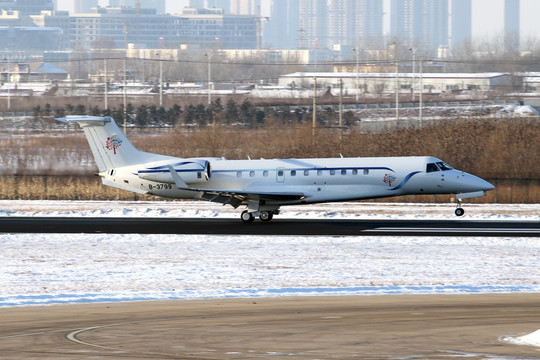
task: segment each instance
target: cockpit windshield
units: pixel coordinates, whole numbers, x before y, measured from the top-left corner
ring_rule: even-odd
[[[441,161],[436,163],[441,170],[445,171],[449,170],[453,170],[453,168],[449,165]]]
[[[426,167],[426,172],[429,173],[439,171],[441,170],[438,167],[435,163],[428,163]]]
[[[449,165],[441,161],[440,162],[434,163],[428,163],[426,166],[426,172],[429,173],[443,170],[441,171],[453,170],[453,168]]]

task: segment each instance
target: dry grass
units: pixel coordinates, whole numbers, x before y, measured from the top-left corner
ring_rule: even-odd
[[[340,130],[333,128],[317,128],[313,139],[311,124],[285,124],[273,123],[261,128],[224,127],[187,129],[181,128],[166,131],[146,130],[129,130],[128,136],[136,146],[146,151],[166,154],[179,157],[224,156],[229,159],[264,158],[337,157],[340,153],[346,156],[397,156],[430,155],[438,157],[455,167],[495,182],[497,189],[478,201],[506,203],[517,202],[540,203],[540,122],[539,118],[489,119],[474,118],[470,119],[448,119],[416,126],[411,126],[398,129],[394,126],[381,131],[367,131],[368,127],[362,124],[344,132],[340,137]],[[138,197],[130,193],[103,186],[97,177],[89,176],[96,170],[91,153],[82,132],[76,128],[67,131],[0,137],[0,199],[77,199],[96,200],[107,199],[130,200]],[[398,197],[397,201],[445,202],[450,200],[450,196]]]
[[[197,129],[189,131],[184,130],[157,136],[132,137],[135,144],[147,151],[162,153],[183,157],[212,156],[224,156],[231,159],[246,158],[272,158],[337,157],[340,153],[346,156],[402,156],[429,155],[438,157],[459,169],[490,179],[540,179],[540,121],[536,118],[519,118],[517,119],[463,119],[447,120],[421,126],[401,129],[389,129],[382,132],[365,132],[360,124],[343,134],[341,142],[338,129],[317,129],[313,143],[311,125],[298,125],[294,126],[274,125],[258,129],[247,129],[231,127],[224,127]]]

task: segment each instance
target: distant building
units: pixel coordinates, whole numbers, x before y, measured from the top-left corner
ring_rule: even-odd
[[[189,3],[189,7],[196,8],[218,8],[223,9],[224,13],[230,13],[230,0],[190,0]]]
[[[410,45],[407,46],[414,46],[416,42],[424,46],[428,46],[430,49],[435,50],[442,46],[448,46],[448,0],[391,0],[391,27],[390,31],[392,36],[405,41]]]
[[[299,4],[298,0],[272,0],[270,16],[269,21],[264,24],[264,43],[265,47],[269,47],[275,49],[295,49],[299,48]]]
[[[505,41],[504,41],[506,50],[519,50],[520,34],[520,0],[505,0],[504,7],[504,31]]]
[[[451,0],[451,44],[452,46],[466,42],[471,41],[472,35],[472,7],[471,0]]]
[[[22,82],[45,81],[59,81],[67,79],[69,76],[68,72],[49,63],[43,62],[36,62],[34,63],[24,63],[16,64],[11,68],[7,70],[8,76],[11,82]]]
[[[98,5],[98,0],[74,0],[74,13],[90,13],[92,8],[97,7]]]
[[[278,86],[288,87],[294,84],[309,88],[313,86],[313,81],[316,77],[318,86],[323,87],[339,88],[341,79],[345,90],[358,88],[367,94],[395,93],[396,89],[396,74],[391,72],[387,73],[334,73],[323,72],[319,73],[293,73],[280,76]],[[423,92],[434,94],[465,91],[490,91],[508,88],[512,81],[512,77],[506,73],[430,73],[422,75]],[[399,93],[410,93],[413,86],[418,86],[418,74],[410,73],[398,73]]]
[[[54,11],[54,5],[52,0],[0,0],[0,10],[17,11],[22,15],[39,14],[43,11]]]
[[[166,14],[165,7],[165,0],[113,0],[109,0],[109,7],[131,7],[135,8],[137,5],[137,1],[139,1],[141,8],[146,8],[155,9],[157,14]]]
[[[316,49],[326,48],[328,40],[328,17],[327,0],[299,0],[299,12],[300,16],[299,23],[299,43],[300,49],[307,49],[311,50]]]
[[[377,0],[356,0],[355,18],[355,42],[350,45],[359,46],[364,48],[367,46],[373,46],[373,42],[382,38],[383,30],[383,5],[381,1]]]
[[[256,16],[260,15],[261,0],[230,0],[230,13],[238,15],[251,15]]]
[[[183,13],[178,18],[182,23],[180,41],[181,44],[196,48],[240,49],[252,49],[257,47],[257,34],[255,17],[249,16],[225,14],[221,9],[206,9],[184,8]]]
[[[13,54],[17,51],[30,51],[61,50],[63,47],[63,32],[61,28],[55,27],[36,27],[0,26],[0,50],[6,49]]]

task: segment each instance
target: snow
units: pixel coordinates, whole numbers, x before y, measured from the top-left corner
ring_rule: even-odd
[[[522,345],[535,346],[540,347],[540,329],[529,334],[520,336],[505,336],[501,337],[502,341],[518,345]]]
[[[114,201],[62,201],[0,200],[0,216],[61,216],[94,217],[187,217],[238,218],[240,211],[228,206],[206,202],[186,201],[150,201],[146,202]],[[456,219],[454,212],[455,204],[433,203],[381,203],[358,202],[354,203],[341,203],[306,205],[282,207],[279,218],[294,218],[387,219],[444,219],[448,220]],[[540,219],[540,204],[468,204],[463,205],[467,214],[459,220],[527,220],[536,221]]]
[[[256,297],[345,295],[514,293],[540,293],[538,260],[540,253],[540,243],[534,237],[462,237],[296,236],[246,236],[145,234],[20,234],[0,233],[0,307],[78,303],[151,300]],[[238,211],[213,204],[197,202],[0,201],[0,216],[81,216],[190,217],[238,217]],[[280,218],[367,218],[428,219],[454,218],[452,204],[338,203],[284,208]],[[525,205],[467,204],[464,219],[477,219],[493,221],[515,220],[538,221],[540,205]],[[540,330],[527,335],[501,337],[501,341],[522,345],[540,346]]]

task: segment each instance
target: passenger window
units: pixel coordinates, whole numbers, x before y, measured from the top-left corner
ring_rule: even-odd
[[[278,172],[278,176],[280,177],[284,176],[284,174],[283,170],[279,170]]]
[[[250,171],[249,175],[250,177],[254,177],[255,175],[255,171]]]
[[[236,176],[238,177],[242,177],[242,172],[241,171],[237,171]]]
[[[347,174],[347,170],[346,169],[342,169],[341,171],[341,175],[346,175]]]
[[[317,170],[317,174],[318,176],[322,176],[323,172],[322,170]]]
[[[304,176],[309,176],[309,170],[304,170]]]
[[[439,169],[435,163],[428,163],[426,169],[426,171],[427,173],[439,171]]]
[[[267,170],[265,170],[264,169],[263,174],[264,177],[268,177],[269,174]]]
[[[296,170],[291,170],[291,176],[296,176]]]
[[[333,169],[331,170],[330,171],[330,175],[333,175],[331,176],[335,175],[336,171]]]
[[[352,172],[353,175],[357,175],[358,174],[358,170],[357,169],[353,169]]]
[[[364,169],[363,172],[364,175],[368,175],[369,173],[369,169]]]

